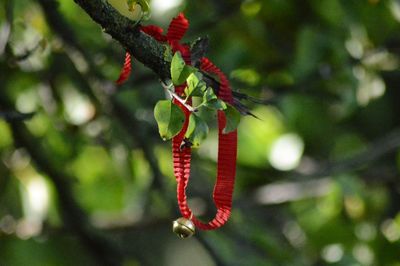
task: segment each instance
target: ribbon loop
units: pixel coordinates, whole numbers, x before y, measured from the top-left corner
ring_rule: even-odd
[[[190,148],[179,149],[187,128],[188,118],[190,114],[183,106],[180,107],[185,110],[186,116],[185,124],[180,133],[173,140],[174,171],[178,185],[177,188],[177,194],[178,202],[181,213],[184,217],[192,220],[196,227],[203,230],[210,230],[218,228],[225,224],[230,216],[232,204],[232,198],[234,187],[236,168],[237,144],[237,130],[227,134],[222,133],[226,123],[226,118],[223,111],[218,111],[218,125],[219,135],[217,172],[217,176],[213,194],[214,202],[217,208],[217,212],[214,219],[207,223],[203,223],[194,216],[187,203],[186,188],[188,184],[190,173],[191,152]],[[220,80],[220,87],[218,91],[218,97],[228,103],[233,104],[233,99],[228,80],[221,70],[214,65],[210,60],[204,57],[201,61],[201,70],[218,76]],[[182,88],[178,88],[180,91]]]

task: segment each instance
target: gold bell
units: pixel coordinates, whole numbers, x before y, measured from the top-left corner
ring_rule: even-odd
[[[173,222],[173,232],[177,234],[179,237],[183,239],[191,237],[195,232],[195,227],[192,221],[183,217],[181,217],[174,221]]]

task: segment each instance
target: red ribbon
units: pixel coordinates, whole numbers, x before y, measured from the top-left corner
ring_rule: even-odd
[[[124,63],[123,68],[121,71],[120,75],[117,81],[116,82],[117,85],[121,85],[123,83],[129,78],[131,71],[131,57],[129,53],[126,53],[125,55],[125,59]]]
[[[236,130],[227,134],[222,133],[226,123],[226,118],[223,111],[218,111],[218,125],[219,135],[217,173],[216,183],[214,187],[213,198],[217,208],[217,212],[214,219],[207,223],[203,223],[194,216],[187,202],[186,190],[190,175],[191,151],[190,147],[181,147],[189,122],[190,111],[175,99],[174,103],[179,106],[184,111],[186,118],[182,129],[179,134],[172,139],[172,145],[174,172],[177,183],[177,195],[178,203],[182,216],[193,221],[196,227],[205,230],[210,230],[218,228],[226,223],[230,215],[231,211],[236,169],[237,143],[237,132]],[[166,35],[163,35],[163,29],[154,25],[140,27],[142,31],[160,42],[167,42],[171,47],[174,53],[179,51],[187,64],[191,64],[190,59],[191,55],[189,46],[184,44],[179,43],[189,27],[189,23],[185,16],[181,13],[171,21]],[[200,69],[205,72],[219,76],[220,86],[218,92],[218,98],[229,104],[233,104],[233,97],[228,80],[221,70],[217,67],[207,58],[201,59]],[[130,71],[130,55],[129,62],[125,61],[124,68],[118,81],[127,79],[126,73]],[[186,84],[174,88],[177,95],[182,95]],[[128,59],[128,53],[125,59]],[[189,100],[188,104],[192,104]]]

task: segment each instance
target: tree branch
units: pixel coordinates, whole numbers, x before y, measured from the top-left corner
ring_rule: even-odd
[[[159,76],[161,80],[165,80],[170,79],[170,62],[164,61],[164,56],[167,51],[166,46],[158,42],[150,36],[140,31],[139,27],[130,20],[120,14],[110,5],[104,0],[73,0],[85,10],[94,21],[101,25],[105,32],[109,33],[113,38],[121,43],[129,53],[139,61],[152,70]]]

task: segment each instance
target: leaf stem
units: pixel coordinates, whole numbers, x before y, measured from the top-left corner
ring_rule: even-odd
[[[186,103],[187,99],[185,100],[183,99],[179,96],[173,91],[170,89],[174,86],[173,85],[172,83],[168,84],[166,84],[162,81],[161,80],[161,84],[164,89],[168,92],[171,97],[175,99],[180,103],[187,109],[191,112],[197,112],[198,110],[198,109],[193,107]]]

